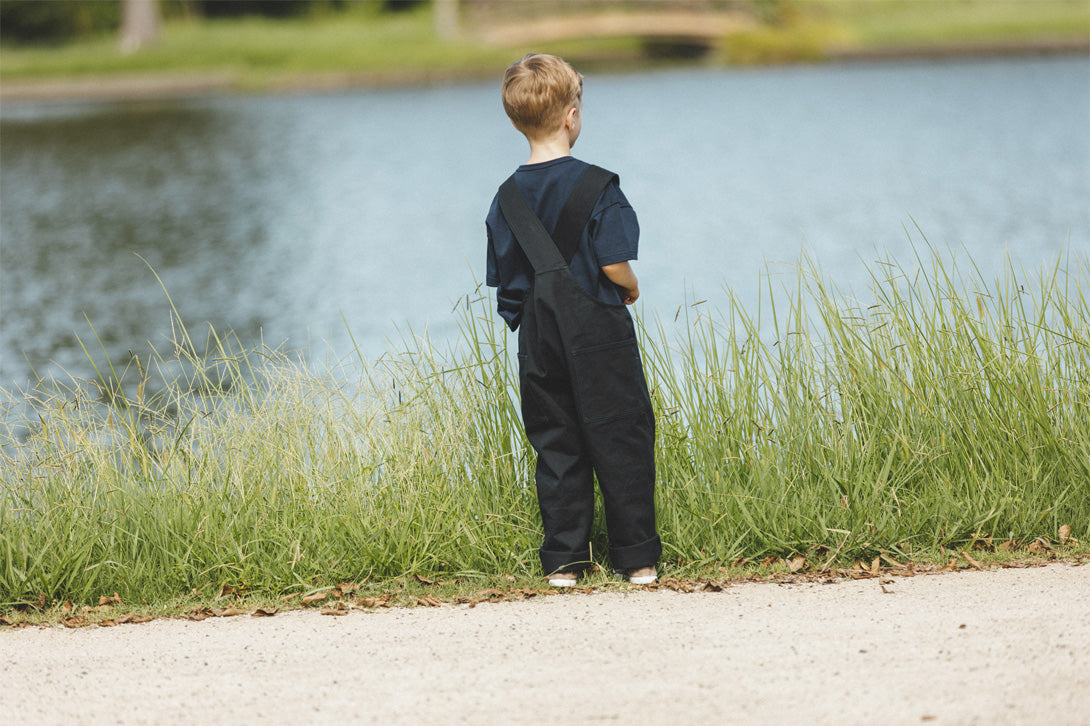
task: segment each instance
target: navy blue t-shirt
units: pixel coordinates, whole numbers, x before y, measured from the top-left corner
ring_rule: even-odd
[[[622,292],[600,271],[603,266],[637,259],[639,230],[637,218],[615,179],[609,183],[596,203],[570,265],[573,275],[590,294],[605,302],[623,304]],[[501,212],[497,195],[493,200],[486,221],[488,241],[486,284],[497,288],[498,311],[513,331],[518,327],[523,299],[530,286],[533,271]],[[541,163],[521,165],[515,172],[515,180],[547,231],[554,230],[561,211],[576,182],[589,164],[570,156]]]

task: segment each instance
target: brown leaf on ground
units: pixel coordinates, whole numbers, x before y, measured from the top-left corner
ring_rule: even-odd
[[[229,584],[224,584],[221,589],[217,598],[221,598],[231,596],[236,596],[240,594],[239,591]]]
[[[186,618],[193,621],[201,621],[214,615],[213,611],[207,607],[203,607],[201,608],[196,608],[185,615]]]
[[[306,596],[302,598],[302,604],[307,605],[326,599],[329,594],[324,592],[322,593],[316,593]]]
[[[806,557],[799,555],[787,562],[787,567],[790,572],[797,572],[805,566],[806,562]]]
[[[724,590],[724,586],[710,581],[708,581],[702,584],[701,590],[708,592],[721,592]]]
[[[1058,534],[1058,540],[1061,545],[1066,543],[1066,542],[1070,536],[1071,528],[1069,524],[1064,524],[1059,527]]]
[[[483,598],[472,598],[464,596],[460,596],[455,598],[455,602],[461,604],[467,604],[469,608],[473,608],[481,602],[485,602],[487,600]]]
[[[432,607],[437,607],[442,605],[442,601],[433,596],[425,596],[423,597],[417,597],[415,600],[417,605]]]
[[[211,611],[218,617],[231,617],[246,614],[247,611],[236,607],[228,607],[226,608]]]
[[[1043,550],[1052,550],[1051,546],[1048,540],[1042,537],[1038,537],[1027,547],[1028,551],[1035,554],[1040,552]]]
[[[96,623],[101,627],[113,627],[118,624],[116,620],[109,619],[105,619]]]
[[[762,566],[770,566],[775,564],[779,559],[778,557],[774,556],[767,556],[761,562]]]
[[[251,615],[254,617],[271,617],[277,614],[280,611],[276,608],[257,608]]]
[[[66,600],[61,608],[61,613],[66,616],[71,614],[74,608],[73,604],[70,600]]]
[[[347,611],[345,608],[343,603],[337,602],[330,606],[321,609],[320,614],[324,615],[339,616],[347,615]]]
[[[414,574],[414,578],[420,583],[428,586],[432,586],[436,584],[436,582],[422,576],[418,574]]]
[[[878,576],[880,571],[880,556],[876,556],[872,561],[870,565],[869,570],[871,576]]]
[[[1009,540],[1000,544],[997,548],[1001,551],[1008,552],[1013,551],[1018,548],[1018,543],[1013,540]]]
[[[122,600],[117,592],[115,592],[112,597],[103,596],[99,598],[99,606],[109,605],[115,603],[122,604]]]
[[[961,554],[964,559],[973,567],[979,570],[984,570],[984,567],[979,562],[969,555],[967,551],[962,551]]]
[[[14,622],[9,619],[4,615],[0,615],[0,626],[13,626]]]
[[[82,616],[73,616],[62,620],[62,624],[66,627],[71,628],[79,628],[87,626],[89,623],[88,619]]]
[[[337,587],[341,592],[347,595],[352,594],[359,591],[360,587],[359,583],[351,582],[343,582],[337,585]]]

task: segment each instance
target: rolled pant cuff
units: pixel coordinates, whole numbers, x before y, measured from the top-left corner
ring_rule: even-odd
[[[579,573],[592,566],[590,551],[589,548],[578,552],[564,552],[539,550],[543,570],[547,575],[559,572],[572,572]]]
[[[660,537],[656,535],[652,538],[641,543],[624,547],[610,547],[610,559],[612,566],[616,569],[633,569],[652,566],[656,565],[662,554],[662,545]]]

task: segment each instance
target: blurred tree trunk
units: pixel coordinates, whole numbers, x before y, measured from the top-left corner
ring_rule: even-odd
[[[157,0],[123,0],[122,11],[122,20],[119,46],[122,53],[128,55],[154,43],[159,35],[160,18]]]
[[[454,39],[459,34],[458,11],[458,0],[433,0],[434,9],[435,27],[437,36],[442,39]]]

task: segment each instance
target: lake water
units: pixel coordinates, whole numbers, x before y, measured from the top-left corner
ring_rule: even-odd
[[[190,328],[209,322],[249,340],[316,350],[345,345],[347,324],[367,356],[379,355],[406,325],[441,339],[457,335],[453,304],[484,279],[484,216],[496,187],[528,151],[501,111],[498,82],[444,87],[281,96],[216,97],[172,102],[120,104],[5,104],[0,113],[0,388],[24,387],[32,375],[88,375],[89,367],[77,337],[119,360],[151,343],[166,351],[171,334],[170,306],[152,267]],[[807,250],[828,277],[844,287],[866,286],[866,263],[888,254],[912,266],[915,247],[927,251],[916,223],[934,246],[966,263],[971,256],[987,278],[1000,273],[1005,251],[1019,264],[1034,269],[1066,252],[1085,255],[1090,248],[1090,62],[1082,57],[747,70],[687,70],[586,78],[584,130],[575,154],[617,171],[642,223],[640,274],[644,310],[670,316],[688,298],[755,300],[762,275],[788,273]]]

